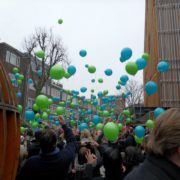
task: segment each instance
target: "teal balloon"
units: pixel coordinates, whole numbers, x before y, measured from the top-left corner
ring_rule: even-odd
[[[28,121],[33,120],[35,117],[35,115],[33,111],[31,110],[26,110],[25,113],[25,119]]]
[[[123,82],[127,82],[129,79],[130,78],[126,75],[122,75],[120,78],[120,81]]]
[[[113,73],[112,69],[106,69],[104,72],[106,76],[111,76]]]
[[[70,75],[74,75],[76,72],[76,67],[71,65],[67,68],[67,70]]]
[[[159,115],[165,112],[165,109],[164,109],[160,107],[159,107],[155,109],[153,114],[154,114],[155,119],[159,117]]]
[[[83,49],[81,50],[80,50],[79,54],[81,57],[85,57],[87,55],[87,51]]]
[[[147,65],[147,61],[145,59],[141,58],[140,58],[136,60],[136,63],[138,67],[138,70],[143,70]]]
[[[148,96],[149,95],[150,96],[155,94],[157,92],[158,88],[157,84],[153,81],[150,81],[146,83],[145,86],[145,90]]]
[[[144,137],[145,133],[145,130],[143,126],[136,126],[135,131],[135,135],[139,138],[140,138]]]
[[[121,60],[124,61],[125,61],[131,58],[132,54],[132,50],[131,49],[127,47],[127,48],[122,49],[121,54]]]
[[[167,73],[169,69],[169,63],[166,61],[160,61],[157,66],[157,70],[161,73]]]

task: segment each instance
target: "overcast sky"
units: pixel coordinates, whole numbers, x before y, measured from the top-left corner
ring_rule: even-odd
[[[61,37],[68,53],[69,58],[74,66],[75,65],[77,69],[76,75],[68,80],[64,80],[62,81],[64,88],[72,90],[78,90],[83,86],[88,88],[87,96],[91,89],[95,89],[96,92],[108,89],[111,94],[119,94],[115,87],[121,75],[126,74],[125,69],[125,64],[120,63],[119,59],[121,49],[125,47],[130,47],[133,51],[133,55],[131,59],[134,61],[142,55],[144,47],[144,31],[145,9],[145,0],[0,0],[0,41],[5,42],[22,51],[22,42],[24,38],[33,32],[35,28],[40,26],[49,28],[52,27],[55,33]],[[88,73],[85,64],[95,65],[97,69],[96,74],[92,75]],[[109,77],[105,76],[104,71],[107,68],[112,68],[113,72],[113,76]],[[92,85],[91,80],[92,79],[103,78],[105,83],[101,84],[96,83]],[[88,54],[84,59],[79,56],[79,50],[86,49]],[[131,78],[142,82],[142,72],[138,72],[137,76]],[[64,22],[61,26],[57,22],[59,18],[63,18]]]

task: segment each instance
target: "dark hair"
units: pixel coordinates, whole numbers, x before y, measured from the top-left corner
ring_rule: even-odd
[[[40,143],[41,151],[44,153],[48,153],[52,152],[55,148],[56,146],[57,138],[56,134],[53,130],[49,129],[47,129],[43,131],[41,136],[40,139]]]
[[[34,135],[36,140],[38,140],[39,141],[41,137],[42,131],[41,130],[37,130]]]

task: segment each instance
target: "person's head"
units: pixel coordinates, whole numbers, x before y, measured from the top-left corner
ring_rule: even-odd
[[[86,129],[82,131],[81,134],[81,138],[91,138],[91,134],[89,130]]]
[[[173,161],[175,161],[171,159],[176,159],[176,162],[173,162],[180,166],[180,109],[175,108],[171,108],[173,109],[170,109],[165,112],[158,117],[154,125],[154,127],[150,136],[149,141],[147,147],[148,152],[153,154],[162,156],[170,159]]]
[[[42,132],[41,130],[38,130],[34,133],[35,139],[39,141],[41,136]]]
[[[43,131],[40,138],[40,143],[41,151],[44,153],[49,153],[53,151],[56,147],[57,137],[55,132],[51,129],[47,129]]]

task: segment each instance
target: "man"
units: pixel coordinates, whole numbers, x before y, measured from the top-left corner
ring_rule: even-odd
[[[61,179],[62,180],[66,179],[67,176],[70,163],[73,161],[75,155],[76,147],[76,141],[74,136],[72,133],[71,129],[66,126],[64,119],[61,115],[59,118],[60,123],[62,126],[67,143],[65,148],[61,151],[57,148],[56,149],[57,136],[55,132],[53,130],[49,129],[44,130],[42,133],[40,140],[40,146],[41,150],[40,155],[29,158],[25,164],[20,171],[20,172],[17,177],[17,180],[44,180],[48,179],[57,180]]]
[[[176,109],[174,108],[169,110],[168,110],[161,115],[159,117],[156,121],[151,135],[147,146],[148,155],[149,154],[143,164],[138,167],[128,175],[125,179],[126,180],[180,180],[180,109]]]

